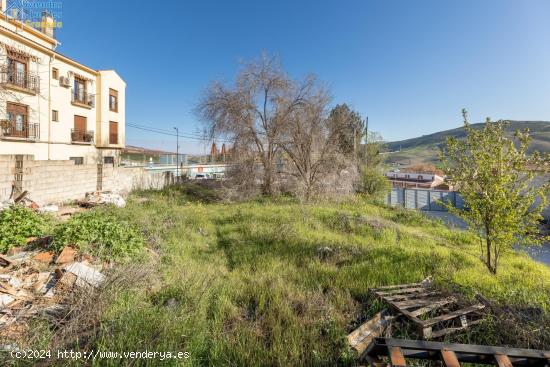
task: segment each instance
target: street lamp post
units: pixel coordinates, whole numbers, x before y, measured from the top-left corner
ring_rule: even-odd
[[[176,149],[176,182],[180,181],[179,180],[179,131],[177,127],[173,127],[176,131],[177,144]]]

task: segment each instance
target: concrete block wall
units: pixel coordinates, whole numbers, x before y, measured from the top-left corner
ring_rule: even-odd
[[[70,160],[35,161],[32,156],[24,156],[22,189],[29,191],[29,197],[40,205],[53,203],[57,204],[86,197],[86,192],[96,191],[98,187],[98,164],[82,165],[76,165]],[[142,167],[114,167],[110,165],[103,165],[101,180],[103,190],[109,190],[123,194],[126,194],[135,189],[162,189],[167,182],[164,173],[158,172],[151,173]],[[0,201],[6,200],[10,197],[15,176],[15,165],[16,157],[12,155],[0,155]]]
[[[83,199],[86,192],[95,191],[97,186],[97,167],[94,165],[75,165],[73,161],[52,160],[50,161],[30,161],[24,163],[25,171],[23,185],[23,189],[29,191],[30,198],[40,204],[49,203],[59,203],[75,199]]]
[[[164,173],[160,172],[151,172],[146,170],[142,167],[114,167],[111,165],[104,165],[103,170],[103,190],[109,190],[116,191],[123,194],[126,194],[133,190],[144,189],[162,189],[167,183]]]
[[[9,198],[11,194],[14,181],[15,159],[15,155],[0,155],[0,199],[5,198]]]

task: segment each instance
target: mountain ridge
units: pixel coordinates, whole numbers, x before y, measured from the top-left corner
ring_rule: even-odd
[[[388,154],[387,163],[405,164],[437,163],[439,158],[437,158],[440,146],[445,143],[447,137],[463,138],[467,135],[463,126],[457,128],[445,130],[413,138],[390,142],[386,143]],[[544,152],[550,152],[550,121],[509,121],[509,125],[505,129],[507,135],[510,136],[517,130],[529,129],[532,139],[530,147],[531,151],[536,150]],[[486,123],[476,123],[470,125],[475,128],[480,128]]]

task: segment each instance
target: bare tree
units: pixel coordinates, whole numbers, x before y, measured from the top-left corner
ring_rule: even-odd
[[[207,129],[212,136],[221,135],[233,141],[233,145],[242,151],[247,150],[253,153],[254,159],[252,164],[256,165],[256,160],[262,167],[262,192],[266,195],[274,195],[275,160],[280,148],[276,143],[282,124],[294,107],[298,105],[302,97],[299,93],[293,96],[295,100],[288,103],[286,97],[292,88],[292,82],[282,70],[280,64],[277,59],[264,54],[260,59],[246,65],[241,70],[233,87],[227,87],[219,82],[213,83],[207,90],[198,107],[198,114],[207,123]]]
[[[283,119],[281,132],[278,136],[277,143],[281,148],[290,164],[288,166],[292,175],[297,178],[303,198],[307,201],[316,193],[322,180],[346,167],[345,160],[346,151],[342,151],[340,142],[342,130],[335,126],[335,120],[327,118],[327,109],[330,99],[327,90],[319,85],[314,77],[309,77],[302,83],[293,87],[295,92],[290,94],[287,103],[295,103],[297,94],[301,96],[301,101],[291,109],[284,109],[292,111]]]

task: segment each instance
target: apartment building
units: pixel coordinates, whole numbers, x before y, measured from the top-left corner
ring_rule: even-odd
[[[56,51],[58,44],[51,27],[34,28],[6,14],[6,0],[0,0],[3,12],[0,16],[0,155],[15,154],[34,155],[34,160],[74,160],[76,164],[115,163],[119,161],[120,153],[125,143],[125,81],[113,70],[95,70]],[[45,12],[42,25],[54,20]]]

